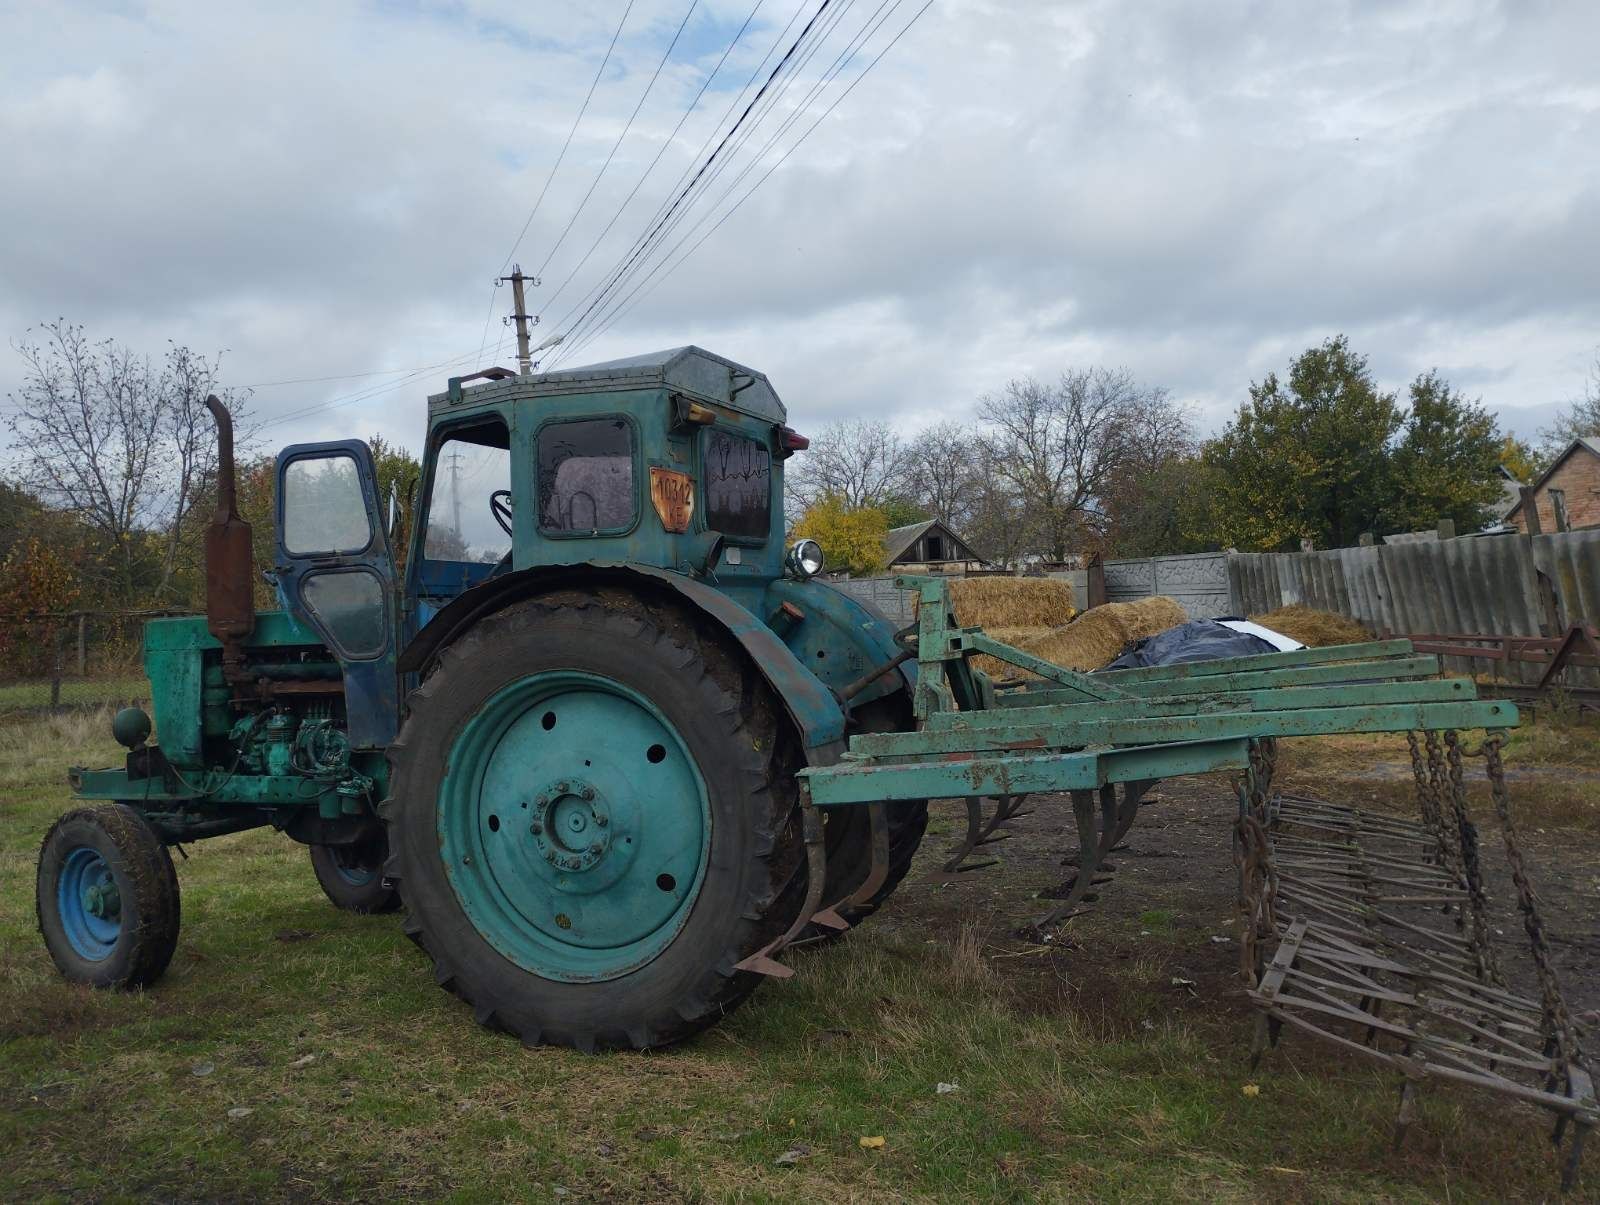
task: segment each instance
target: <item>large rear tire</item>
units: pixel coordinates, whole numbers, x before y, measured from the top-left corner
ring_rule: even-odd
[[[392,854],[387,870],[406,906],[406,930],[433,959],[437,981],[471,1004],[480,1023],[512,1032],[529,1044],[648,1048],[679,1041],[715,1022],[749,995],[761,978],[734,966],[789,926],[803,902],[804,871],[792,758],[775,699],[754,668],[698,617],[611,590],[550,595],[515,604],[487,618],[442,652],[436,670],[409,700],[410,712],[391,752],[391,797],[382,810]]]

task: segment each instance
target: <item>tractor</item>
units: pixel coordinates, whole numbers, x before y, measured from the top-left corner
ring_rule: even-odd
[[[471,1005],[478,1020],[536,1043],[647,1048],[687,1037],[739,1004],[761,977],[739,965],[793,927],[808,895],[797,769],[837,761],[849,733],[909,730],[914,671],[887,621],[815,578],[823,555],[811,540],[784,548],[783,464],[806,446],[765,375],[689,347],[535,378],[494,368],[430,398],[421,486],[402,574],[394,556],[401,500],[379,496],[370,449],[358,440],[289,445],[276,458],[274,586],[281,608],[255,611],[251,529],[236,513],[231,421],[220,402],[207,401],[219,427],[218,509],[206,533],[207,615],[150,621],[143,641],[158,743],[142,710],[120,712],[113,733],[128,750],[124,767],[69,772],[75,796],[101,804],[64,815],[45,839],[38,870],[38,922],[52,958],[67,978],[104,987],[148,986],[167,968],[179,931],[179,891],[169,847],[268,825],[308,846],[315,875],[334,905],[364,913],[405,907],[404,929],[432,959],[437,980]],[[872,831],[862,808],[826,818],[827,898],[851,901],[822,918],[819,936],[860,922],[904,876],[925,827],[925,802],[898,803],[889,819],[890,864],[870,885]]]
[[[404,928],[479,1022],[534,1044],[644,1049],[682,1040],[720,1019],[766,978],[794,973],[779,957],[792,943],[835,937],[870,916],[905,877],[926,826],[928,798],[965,800],[968,835],[944,866],[952,874],[999,837],[1029,797],[1067,796],[1081,845],[1075,886],[1031,928],[1046,934],[1083,903],[1152,784],[1166,776],[1259,766],[1277,736],[1511,727],[1517,714],[1398,640],[1088,675],[1061,668],[958,623],[943,579],[904,578],[918,600],[916,623],[902,630],[819,579],[824,554],[811,540],[784,547],[783,465],[806,448],[766,376],[692,346],[541,376],[496,369],[456,379],[430,400],[420,495],[411,509],[379,495],[370,450],[358,440],[296,445],[276,458],[275,610],[255,611],[250,527],[236,514],[230,416],[212,399],[219,432],[218,507],[206,534],[207,614],[150,621],[143,642],[156,724],[135,708],[114,717],[124,765],[68,772],[80,806],[49,830],[37,866],[38,923],[52,959],[67,978],[104,987],[145,987],[160,977],[176,948],[180,896],[169,847],[267,825],[308,846],[316,876],[335,905],[367,913],[404,907]],[[405,510],[415,511],[402,575],[391,546]],[[970,663],[981,653],[1017,675],[995,678]]]

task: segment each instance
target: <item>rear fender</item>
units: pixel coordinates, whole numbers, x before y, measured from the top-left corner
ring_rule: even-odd
[[[616,585],[636,592],[669,590],[721,626],[744,649],[759,672],[780,697],[800,736],[808,765],[832,765],[844,750],[845,713],[838,699],[820,679],[810,671],[762,620],[718,590],[681,574],[649,566],[624,563],[587,563],[567,566],[542,566],[499,576],[461,594],[438,612],[404,649],[397,665],[401,673],[420,673],[431,664],[441,650],[479,621],[512,603],[557,589]]]

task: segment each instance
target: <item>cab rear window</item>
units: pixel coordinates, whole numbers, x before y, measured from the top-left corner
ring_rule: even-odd
[[[713,429],[706,433],[703,457],[703,486],[706,526],[711,530],[736,538],[763,539],[769,534],[771,514],[771,455],[765,444],[728,431]]]

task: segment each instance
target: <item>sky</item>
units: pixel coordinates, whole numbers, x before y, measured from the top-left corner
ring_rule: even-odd
[[[783,74],[675,217],[682,218],[579,327],[582,312],[821,4],[815,1],[691,0],[293,2],[0,0],[0,367],[0,400],[19,386],[29,329],[60,316],[157,356],[170,340],[223,356],[225,384],[250,387],[259,446],[373,434],[420,448],[427,398],[451,373],[511,362],[510,291],[491,282],[513,261],[542,280],[528,295],[539,338],[571,334],[544,362],[563,368],[692,342],[768,373],[802,432],[848,417],[883,418],[910,432],[937,420],[970,418],[976,397],[1017,377],[1117,365],[1193,407],[1201,432],[1219,430],[1258,379],[1329,336],[1345,332],[1387,389],[1433,367],[1527,437],[1585,389],[1600,341],[1600,79],[1593,67],[1600,5],[1519,0],[1151,3],[942,0],[901,0],[830,0]]]

